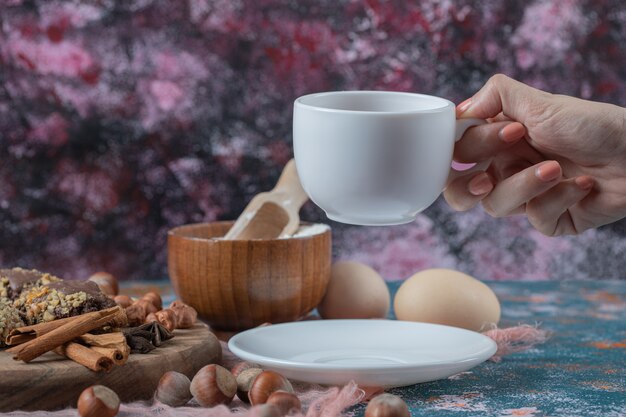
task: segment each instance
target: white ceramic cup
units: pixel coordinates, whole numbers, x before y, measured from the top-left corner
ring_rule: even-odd
[[[432,204],[444,189],[451,167],[454,144],[470,126],[486,123],[478,119],[455,119],[455,106],[451,101],[433,96],[419,94],[381,91],[339,91],[305,95],[294,102],[293,131],[294,151],[297,170],[303,187],[313,202],[323,209],[330,219],[344,223],[363,225],[391,225],[412,222],[417,214]]]

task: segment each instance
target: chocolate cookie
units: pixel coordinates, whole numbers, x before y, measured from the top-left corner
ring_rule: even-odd
[[[11,330],[23,326],[24,324],[17,309],[16,309],[8,299],[0,300],[0,347],[3,347],[5,344],[5,340]]]
[[[17,267],[10,269],[0,269],[0,299],[7,298],[11,300],[18,298],[21,292],[30,288],[49,284],[53,282],[59,282],[61,279],[53,275],[35,270],[29,270]]]
[[[115,306],[115,302],[103,294],[95,283],[90,281],[58,281],[40,286],[35,286],[23,291],[15,301],[15,307],[19,309],[25,322],[29,324],[52,321],[56,319],[79,315]]]

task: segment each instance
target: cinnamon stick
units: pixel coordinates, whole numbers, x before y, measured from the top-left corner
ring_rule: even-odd
[[[116,365],[123,365],[128,359],[130,352],[130,348],[126,342],[126,339],[123,333],[119,332],[113,332],[115,333],[98,334],[96,335],[88,333],[80,336],[78,340],[92,349],[112,359]]]
[[[110,359],[116,365],[121,365],[125,364],[128,359],[129,351],[125,352],[119,349],[113,348],[96,347],[98,346],[94,347],[88,348]]]
[[[7,346],[13,346],[28,342],[29,341],[37,337],[36,336],[35,334],[16,334],[14,335],[9,335],[6,341],[5,342]]]
[[[89,313],[74,317],[72,320],[49,332],[41,336],[22,344],[13,347],[7,350],[7,352],[14,354],[14,359],[29,362],[37,357],[62,345],[90,331],[106,326],[123,327],[127,322],[126,314],[121,307],[117,306],[109,309]]]
[[[11,330],[6,340],[6,344],[10,346],[18,345],[27,342],[50,332],[58,328],[67,323],[74,321],[79,317],[85,316],[87,314],[80,316],[75,316],[54,320],[49,322],[39,323],[34,325],[24,326]],[[117,307],[106,309],[100,311],[109,311]]]
[[[113,366],[114,362],[113,360],[105,355],[90,348],[74,342],[70,342],[53,349],[56,353],[66,357],[84,366],[93,371],[98,372],[102,371],[109,372]]]
[[[125,335],[121,332],[111,332],[113,333],[96,334],[86,333],[82,335],[78,338],[82,343],[93,347],[95,346],[109,348],[119,348],[121,344],[126,344]]]
[[[24,326],[11,330],[5,343],[10,346],[14,346],[23,343],[41,336],[63,325],[76,319],[76,316],[75,316],[37,324],[34,325]]]

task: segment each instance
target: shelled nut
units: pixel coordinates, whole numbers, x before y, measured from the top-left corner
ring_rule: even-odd
[[[231,402],[237,390],[237,384],[234,376],[226,369],[218,365],[212,364],[201,368],[191,381],[190,390],[193,396],[198,403],[205,407],[212,407],[221,404],[227,404]]]
[[[107,387],[100,385],[94,385],[84,390],[79,397],[77,406],[79,416],[84,417],[112,417],[116,416],[119,410],[120,400],[116,393]]]
[[[117,280],[112,274],[105,272],[96,272],[87,279],[97,284],[101,291],[106,295],[115,296],[119,294],[119,285]]]
[[[149,313],[145,318],[144,323],[147,323],[158,322],[158,320],[156,316],[156,313]]]
[[[193,327],[197,319],[197,311],[192,307],[186,304],[179,300],[176,300],[170,304],[169,308],[173,310],[177,317],[177,328],[185,329]]]
[[[143,324],[147,315],[144,305],[135,303],[125,308],[125,310],[128,320],[129,326],[133,327]]]
[[[163,306],[162,305],[162,299],[161,297],[158,293],[151,291],[146,293],[140,298],[143,300],[149,301],[151,303],[155,306],[156,310],[161,310]]]
[[[155,319],[168,330],[171,332],[177,328],[177,323],[176,316],[173,310],[169,309],[166,309],[158,311],[153,315],[157,318]]]
[[[116,304],[124,308],[128,307],[133,304],[133,302],[132,298],[127,295],[115,295],[113,299]]]
[[[160,310],[149,300],[145,299],[140,299],[133,303],[135,304],[132,305],[141,305],[144,309],[146,312],[146,314],[155,313]]]

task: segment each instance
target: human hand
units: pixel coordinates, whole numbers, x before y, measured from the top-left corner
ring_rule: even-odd
[[[525,213],[531,224],[542,233],[551,236],[580,233],[586,230],[616,221],[626,216],[626,109],[613,105],[546,93],[528,86],[503,75],[495,75],[475,95],[457,106],[457,118],[473,117],[487,119],[489,123],[468,129],[454,148],[454,161],[470,163],[492,159],[486,172],[473,172],[455,177],[448,185],[443,195],[450,206],[459,211],[469,210],[481,201],[486,212],[495,218]]]

